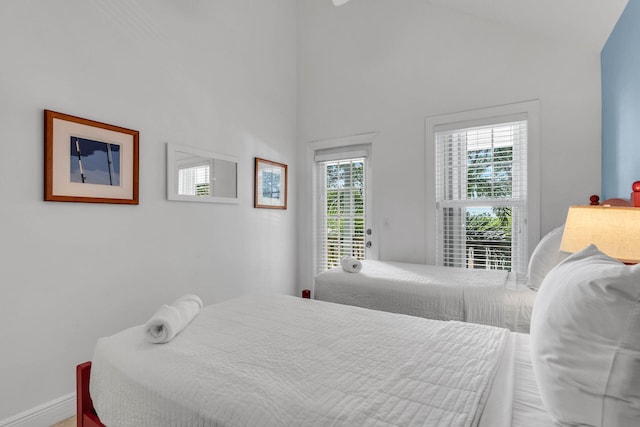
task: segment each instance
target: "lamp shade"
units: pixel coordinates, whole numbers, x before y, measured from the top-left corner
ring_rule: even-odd
[[[611,257],[627,263],[640,263],[640,208],[603,206],[571,206],[568,212],[561,244],[560,250],[573,253],[581,250],[591,244],[597,245],[598,249]]]

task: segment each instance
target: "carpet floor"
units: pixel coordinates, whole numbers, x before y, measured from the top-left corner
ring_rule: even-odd
[[[55,424],[50,427],[74,427],[77,425],[76,420],[76,416],[74,416]]]

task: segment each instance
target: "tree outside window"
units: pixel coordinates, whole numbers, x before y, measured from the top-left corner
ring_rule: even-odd
[[[364,196],[365,176],[364,159],[351,159],[342,161],[328,162],[323,164],[325,179],[325,214],[324,226],[326,231],[324,245],[326,264],[323,269],[329,269],[340,265],[340,258],[345,255],[352,256],[362,260],[365,256],[365,200]]]

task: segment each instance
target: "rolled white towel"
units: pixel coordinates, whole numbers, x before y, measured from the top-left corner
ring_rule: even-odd
[[[359,272],[362,268],[362,264],[359,260],[354,257],[345,255],[341,258],[340,262],[342,267],[344,271],[351,273],[355,273]]]
[[[191,294],[186,294],[169,305],[163,305],[158,309],[145,325],[145,338],[148,342],[159,344],[169,342],[191,322],[199,312],[203,305],[202,301],[198,296]]]

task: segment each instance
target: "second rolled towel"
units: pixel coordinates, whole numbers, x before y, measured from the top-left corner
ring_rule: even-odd
[[[201,300],[198,296],[191,294],[186,294],[169,305],[163,305],[158,309],[145,325],[145,339],[152,343],[160,344],[169,342],[179,333],[196,317],[203,305]]]
[[[351,273],[355,273],[359,272],[362,268],[362,264],[359,260],[354,257],[345,255],[341,258],[340,262],[342,267],[344,271]]]

